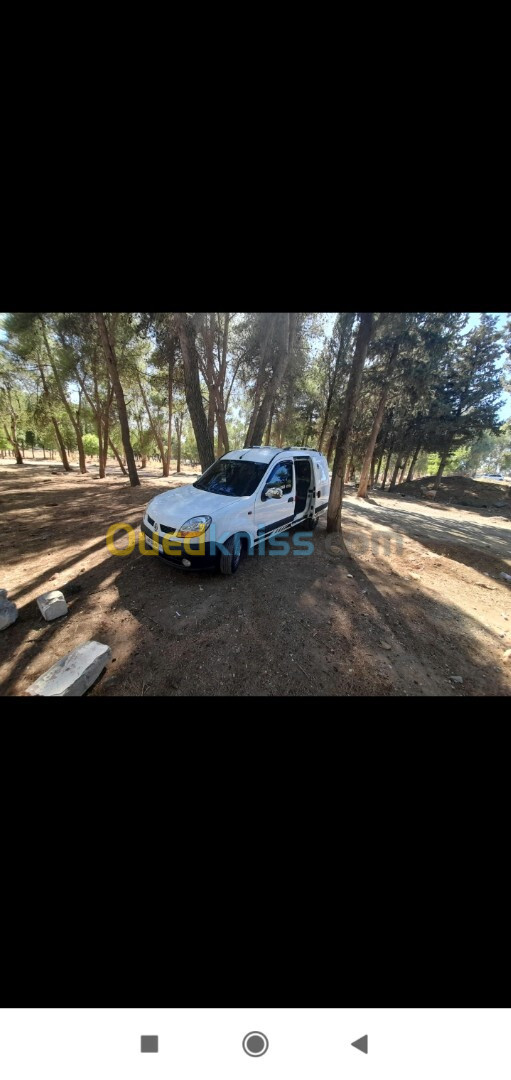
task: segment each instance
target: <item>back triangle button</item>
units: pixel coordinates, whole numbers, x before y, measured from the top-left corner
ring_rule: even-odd
[[[368,1053],[368,1036],[366,1035],[351,1044],[355,1048],[366,1054]]]

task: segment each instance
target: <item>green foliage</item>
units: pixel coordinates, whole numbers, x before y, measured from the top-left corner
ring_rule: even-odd
[[[85,434],[83,437],[83,443],[85,452],[87,456],[94,456],[99,454],[99,440],[97,435],[93,434]]]
[[[182,458],[194,462],[199,462],[199,457],[196,442],[192,432],[191,432],[183,439],[181,451]],[[176,453],[176,448],[174,451],[174,457]]]

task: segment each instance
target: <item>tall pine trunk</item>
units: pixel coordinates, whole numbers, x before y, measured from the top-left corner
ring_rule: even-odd
[[[135,462],[134,454],[130,439],[129,422],[124,394],[118,371],[117,359],[114,346],[110,339],[103,312],[95,314],[107,367],[114,390],[116,400],[123,445],[128,471],[131,487],[140,486],[140,481]]]
[[[149,421],[149,425],[154,437],[162,463],[163,469],[163,475],[165,475],[165,468],[166,452],[160,432],[153,420],[147,397],[144,390],[141,377],[138,368],[136,372],[138,382],[142,397]]]
[[[436,475],[435,480],[439,483],[443,476],[444,471],[451,449],[452,441],[450,441],[447,447],[442,455],[438,471]]]
[[[322,450],[332,406],[333,398],[336,387],[342,360],[345,356],[355,317],[354,313],[345,313],[343,320],[341,335],[332,380],[329,386],[329,390],[323,422],[318,442],[318,449],[321,454]]]
[[[327,514],[327,533],[337,531],[341,536],[342,544],[342,505],[344,482],[356,405],[369,344],[374,330],[374,313],[361,313],[356,345],[346,392],[341,419],[333,470],[331,490]]]
[[[383,452],[378,460],[376,471],[371,487],[373,488],[377,486],[383,457]]]
[[[7,439],[11,444],[14,450],[14,454],[17,465],[23,465],[24,463],[20,444],[18,440],[16,428],[16,420],[11,416],[11,433],[10,435],[6,424],[4,424],[4,429]]]
[[[327,453],[326,455],[328,463],[330,464],[335,448],[339,430],[338,425],[335,425],[330,437]]]
[[[177,473],[179,474],[181,471],[181,457],[182,435],[183,420],[179,418],[176,418],[177,447]]]
[[[420,451],[420,444],[415,451],[412,459],[407,478],[407,482],[411,482],[413,479],[414,470]]]
[[[172,452],[172,430],[173,408],[173,378],[174,366],[175,360],[170,360],[168,367],[168,418],[167,441],[167,450],[165,459],[163,463],[163,476],[167,478],[170,474],[170,467]]]
[[[51,409],[51,399],[49,389],[44,372],[44,368],[41,362],[38,354],[36,361],[40,376],[43,389],[43,394],[49,409],[51,421],[54,428],[64,471],[68,472],[72,471],[68,459],[58,423]]]
[[[67,398],[65,387],[60,376],[58,365],[55,361],[49,344],[44,316],[40,314],[40,319],[46,351],[59,394],[72,426],[75,433],[79,458],[79,470],[81,474],[87,474],[86,459],[79,415],[75,414]]]
[[[265,334],[263,339],[255,388],[254,393],[254,403],[251,417],[244,445],[244,448],[248,448],[253,444],[254,428],[259,411],[263,385],[265,377],[265,367],[268,348],[276,323],[277,317],[277,313],[269,313]]]
[[[399,471],[401,467],[401,457],[400,453],[398,453],[394,470],[389,487],[389,492],[395,488]]]
[[[124,476],[128,475],[126,469],[117,449],[111,440],[109,438],[109,444],[116,459],[120,467],[121,471]]]
[[[275,403],[273,403],[270,414],[269,423],[267,431],[266,439],[266,443],[269,447],[271,444],[271,435],[275,409]]]
[[[196,335],[195,330],[187,313],[176,313],[177,326],[182,353],[186,400],[194,432],[200,462],[203,472],[215,461],[214,447],[210,432],[202,398],[199,373],[199,360],[196,343]]]
[[[384,474],[381,487],[381,490],[385,490],[385,487],[388,473],[391,462],[393,451],[393,441],[391,441],[385,467]]]
[[[409,456],[407,455],[403,465],[399,479],[399,484],[402,484],[404,479],[405,473],[409,458]]]
[[[271,409],[288,366],[294,347],[296,332],[297,318],[296,313],[284,313],[283,342],[281,354],[271,377],[256,418],[253,430],[253,444],[257,446],[262,444]]]
[[[397,342],[393,348],[384,375],[385,383],[381,395],[377,411],[374,420],[363,464],[359,487],[356,497],[363,498],[367,497],[368,480],[377,440],[380,431],[384,416],[386,403],[390,387],[389,380],[391,372],[399,351],[399,345]]]

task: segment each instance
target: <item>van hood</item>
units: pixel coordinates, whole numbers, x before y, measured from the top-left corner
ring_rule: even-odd
[[[217,522],[224,512],[230,512],[234,508],[249,501],[250,497],[236,497],[221,495],[204,491],[196,488],[192,485],[186,485],[181,488],[160,494],[149,504],[147,511],[158,523],[175,528],[179,528],[191,517],[198,515],[208,515]]]

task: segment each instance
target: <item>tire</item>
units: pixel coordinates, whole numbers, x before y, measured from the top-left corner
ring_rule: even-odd
[[[306,520],[300,523],[300,526],[303,531],[314,531],[317,526],[319,518],[309,517]]]
[[[241,560],[241,549],[236,555],[235,548],[235,541],[234,537],[232,537],[225,542],[224,546],[230,554],[226,555],[222,553],[219,560],[219,568],[222,575],[233,575],[237,570]]]

